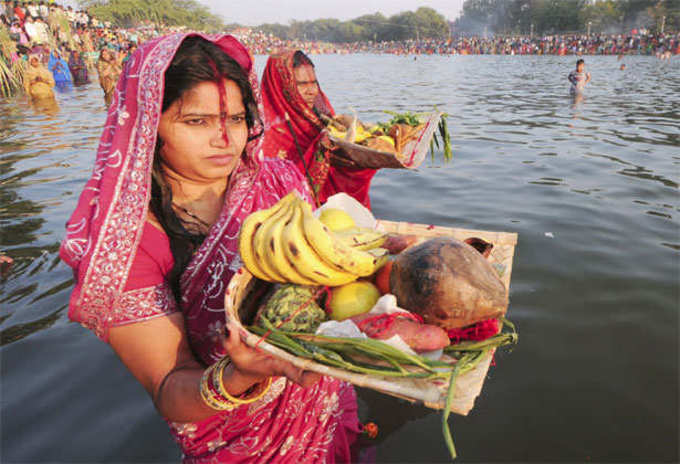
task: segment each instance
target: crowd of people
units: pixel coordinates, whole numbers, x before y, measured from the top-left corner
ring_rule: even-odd
[[[2,53],[7,62],[24,62],[22,77],[24,89],[29,96],[42,99],[53,97],[52,87],[80,85],[90,82],[90,77],[95,68],[108,105],[124,63],[134,52],[139,44],[155,37],[182,29],[160,26],[147,20],[132,28],[117,28],[108,22],[99,20],[87,12],[44,1],[29,2],[5,1],[0,2],[0,29],[4,30],[11,46],[3,45]]]
[[[4,29],[13,46],[2,50],[6,60],[12,62],[23,60],[26,71],[22,77],[24,88],[30,96],[42,98],[51,95],[51,87],[81,85],[89,82],[95,68],[108,105],[124,63],[143,41],[171,32],[182,31],[184,27],[167,27],[146,21],[133,28],[119,28],[84,11],[45,1],[20,2],[16,1],[0,1],[0,28]],[[665,58],[680,53],[680,33],[656,33],[643,29],[635,29],[626,34],[605,35],[601,34],[573,35],[466,37],[379,42],[369,41],[339,44],[320,41],[287,40],[250,28],[241,28],[232,32],[255,55],[276,53],[282,50],[299,49],[313,55],[322,54],[374,53],[402,55],[471,55],[492,54],[515,55],[655,55]]]
[[[383,53],[406,54],[449,54],[472,55],[490,54],[515,55],[617,55],[621,54],[650,55],[668,52],[675,54],[680,54],[680,34],[669,33],[663,34],[655,34],[645,30],[633,30],[626,34],[605,35],[601,34],[581,35],[551,35],[531,37],[525,36],[501,36],[488,38],[478,37],[464,37],[446,40],[430,40],[380,43],[373,47],[363,47],[368,51],[378,51]]]
[[[635,29],[625,34],[587,34],[528,36],[461,37],[448,39],[430,39],[376,42],[371,41],[342,44],[334,44],[326,42],[290,40],[282,40],[270,34],[242,28],[234,33],[256,54],[270,54],[282,49],[299,48],[311,54],[319,54],[380,53],[402,55],[416,54],[439,55],[479,55],[483,54],[508,55],[615,55],[626,54],[643,55],[680,54],[680,33],[654,33],[644,29]]]

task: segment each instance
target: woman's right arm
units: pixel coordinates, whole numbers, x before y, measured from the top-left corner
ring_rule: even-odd
[[[204,404],[200,394],[199,385],[205,368],[193,356],[186,337],[182,313],[177,312],[166,316],[161,316],[141,322],[112,327],[109,332],[109,342],[121,360],[148,392],[160,414],[172,422],[198,422],[219,412]],[[238,395],[271,376],[284,376],[304,386],[310,386],[318,380],[318,375],[300,370],[291,364],[267,355],[260,351],[246,346],[240,339],[236,330],[232,330],[229,337],[222,340],[233,363],[225,370],[223,378],[225,388],[231,395]]]

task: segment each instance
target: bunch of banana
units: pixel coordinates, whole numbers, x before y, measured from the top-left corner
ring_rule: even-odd
[[[384,234],[369,229],[355,229],[338,232],[332,232],[312,214],[311,206],[293,192],[268,209],[257,211],[246,218],[241,228],[239,239],[239,250],[244,266],[256,277],[265,281],[311,285],[339,286],[374,273],[387,261],[387,250],[379,248],[387,239]]]
[[[360,125],[356,125],[354,128],[350,127],[347,131],[343,131],[339,129],[334,126],[328,126],[328,130],[330,135],[336,138],[352,143],[359,143],[371,137],[372,137],[372,133],[365,129]]]
[[[384,134],[378,125],[370,126],[366,126],[354,118],[347,128],[340,122],[330,119],[326,120],[328,124],[327,129],[330,136],[351,143],[361,144],[373,149],[390,153],[395,152],[395,139],[388,135]]]

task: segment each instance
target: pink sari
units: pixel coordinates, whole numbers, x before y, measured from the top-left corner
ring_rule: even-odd
[[[76,284],[70,300],[69,317],[92,330],[106,342],[110,327],[137,322],[182,311],[190,344],[197,357],[207,366],[225,354],[217,336],[224,328],[223,299],[227,284],[241,264],[237,249],[237,238],[242,221],[252,212],[272,205],[288,192],[296,190],[310,201],[310,193],[303,178],[293,165],[284,160],[264,159],[261,154],[261,125],[251,128],[251,138],[240,164],[230,178],[223,211],[181,277],[181,303],[175,300],[164,278],[173,263],[166,235],[146,222],[150,195],[151,173],[163,92],[163,74],[186,35],[176,34],[146,42],[128,61],[116,87],[99,147],[92,176],[82,192],[76,209],[67,224],[67,233],[59,254],[74,270]],[[190,463],[288,462],[292,463],[350,461],[350,449],[359,430],[355,392],[350,385],[327,377],[311,388],[304,389],[278,377],[262,400],[229,412],[221,412],[199,423],[168,423],[184,454],[184,461]],[[231,36],[205,37],[218,45],[248,72],[255,96],[259,103],[258,88],[248,50]]]

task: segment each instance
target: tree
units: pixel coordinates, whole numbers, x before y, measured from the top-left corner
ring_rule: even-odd
[[[103,21],[109,21],[117,26],[126,27],[134,26],[146,20],[161,24],[178,26],[182,25],[192,29],[203,30],[210,32],[224,30],[224,25],[221,18],[211,13],[207,7],[194,0],[80,0],[79,3],[81,7]]]
[[[383,41],[388,40],[389,19],[379,12],[374,14],[361,16],[350,21],[351,23],[359,25],[363,28],[359,40],[372,40]]]
[[[443,38],[448,36],[449,30],[449,25],[443,15],[430,8],[422,7],[414,12],[403,12],[388,18],[379,13],[363,16],[347,21],[342,22],[336,19],[319,19],[312,21],[292,21],[289,26],[266,24],[255,29],[270,33],[280,38],[336,42],[351,42],[372,40],[385,41],[413,39],[417,37],[426,38]]]
[[[254,30],[269,34],[284,40],[290,39],[289,38],[290,27],[285,25],[267,23],[256,27]]]
[[[449,27],[445,17],[432,8],[426,7],[421,7],[416,10],[415,14],[418,31],[421,37],[432,38],[443,38],[449,35]]]
[[[591,22],[591,31],[605,32],[613,30],[620,26],[621,18],[623,13],[621,9],[621,3],[613,0],[603,0],[585,6],[581,11],[582,23],[586,25]]]

